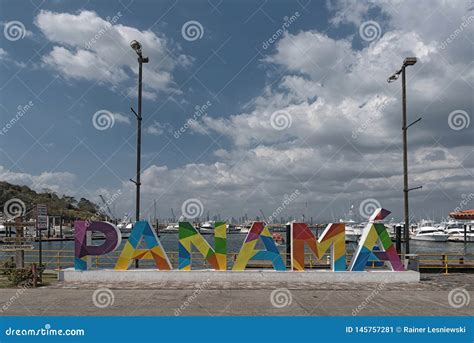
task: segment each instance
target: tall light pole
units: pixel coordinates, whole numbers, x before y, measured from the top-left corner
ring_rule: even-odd
[[[408,192],[414,189],[418,189],[422,187],[419,187],[408,189],[408,172],[407,149],[407,129],[412,125],[421,120],[421,118],[407,126],[406,92],[406,67],[414,65],[417,61],[417,57],[406,57],[401,68],[387,79],[387,82],[390,83],[398,79],[400,74],[402,74],[402,121],[403,143],[403,160],[404,186],[403,190],[404,194],[404,219],[405,223],[404,228],[405,254],[409,254],[409,226],[410,228],[409,219],[409,211]],[[399,242],[397,242],[397,246],[399,246]]]
[[[148,57],[143,57],[142,54],[141,45],[138,41],[134,40],[130,44],[131,48],[137,53],[138,57],[139,68],[138,81],[138,114],[132,107],[131,110],[135,115],[137,119],[137,149],[136,172],[136,180],[131,180],[136,186],[136,221],[140,221],[140,188],[141,184],[140,180],[141,158],[141,133],[142,111],[142,67],[143,63],[148,63],[149,61]]]

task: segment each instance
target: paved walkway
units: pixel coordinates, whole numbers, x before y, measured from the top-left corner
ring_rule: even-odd
[[[418,284],[368,284],[364,285],[344,284],[321,284],[316,286],[307,284],[253,284],[249,283],[217,284],[180,284],[176,283],[156,284],[144,284],[124,283],[119,285],[113,284],[69,284],[59,283],[39,289],[25,289],[20,293],[20,289],[0,289],[0,315],[178,315],[355,315],[474,315],[474,278],[474,274],[452,274],[448,275],[422,274],[422,281]]]

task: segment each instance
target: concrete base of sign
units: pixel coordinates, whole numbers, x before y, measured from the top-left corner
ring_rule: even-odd
[[[420,272],[410,271],[397,272],[385,271],[347,272],[317,271],[304,271],[300,272],[286,271],[259,270],[229,271],[198,270],[184,271],[175,270],[169,271],[162,271],[154,269],[140,269],[121,271],[104,269],[98,270],[78,271],[71,268],[59,271],[58,280],[66,282],[103,283],[136,282],[181,282],[185,283],[214,282],[257,282],[262,281],[266,282],[319,283],[416,283],[420,281]]]

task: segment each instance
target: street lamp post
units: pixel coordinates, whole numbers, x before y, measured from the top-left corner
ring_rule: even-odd
[[[390,83],[398,79],[400,74],[402,74],[402,121],[403,143],[403,162],[404,186],[403,190],[404,194],[404,219],[405,223],[404,228],[405,254],[409,254],[409,226],[410,228],[409,219],[409,207],[408,194],[410,190],[421,188],[422,187],[418,187],[411,189],[408,188],[408,169],[407,146],[407,129],[416,122],[422,119],[421,118],[407,126],[406,90],[406,67],[414,65],[417,61],[417,57],[406,57],[401,68],[386,80]],[[397,242],[397,247],[400,247],[400,242]],[[399,234],[396,239],[400,239]]]
[[[130,179],[136,186],[136,221],[140,221],[140,189],[141,183],[140,179],[141,161],[141,134],[142,112],[142,67],[143,63],[148,63],[149,61],[148,57],[143,57],[142,54],[141,45],[138,41],[134,40],[130,43],[131,48],[137,53],[138,57],[139,68],[138,81],[138,114],[132,107],[131,110],[135,114],[137,121],[137,149],[136,172],[136,180]],[[139,261],[137,258],[135,261],[135,268],[139,268]]]
[[[148,63],[149,61],[148,57],[143,57],[142,54],[141,45],[138,41],[134,40],[130,44],[131,48],[137,53],[138,57],[139,68],[138,79],[138,113],[131,108],[132,112],[135,114],[137,121],[137,149],[136,172],[136,180],[131,180],[136,186],[136,221],[140,221],[140,188],[141,184],[140,180],[141,158],[141,134],[142,112],[142,69],[143,63]]]

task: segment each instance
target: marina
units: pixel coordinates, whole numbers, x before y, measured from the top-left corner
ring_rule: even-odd
[[[451,213],[452,217],[461,216],[463,220],[444,220],[437,224],[430,220],[422,220],[417,224],[411,224],[408,236],[411,242],[411,254],[404,253],[406,243],[402,236],[403,224],[390,222],[383,224],[393,244],[396,244],[399,257],[402,261],[411,261],[404,267],[423,272],[474,272],[474,245],[471,240],[472,234],[472,217],[465,218],[465,214]],[[45,268],[59,272],[74,266],[74,249],[75,231],[73,226],[60,220],[60,225],[48,225],[49,220],[45,220],[45,230],[35,230],[35,221],[23,222],[17,221],[13,223],[5,222],[0,229],[0,261],[14,260],[19,265],[30,264],[41,261]],[[226,235],[226,257],[228,269],[235,262],[243,243],[248,237],[250,229],[256,222],[249,221],[243,224],[230,224],[209,220],[201,222],[195,221],[189,224],[212,247],[216,238],[216,225],[220,225],[219,230],[224,230]],[[178,234],[181,223],[160,224],[155,220],[155,225],[149,227],[159,239],[163,249],[168,252],[170,266],[178,267],[180,259],[177,249],[182,234]],[[292,222],[286,224],[262,223],[268,230],[270,236],[283,261],[289,266],[291,259],[290,229]],[[345,248],[349,260],[356,251],[365,229],[366,223],[348,219],[338,221],[344,226]],[[328,252],[317,260],[306,247],[304,267],[308,269],[324,270],[331,266],[332,253]],[[106,256],[96,256],[91,266],[95,268],[114,268],[113,258],[118,258],[117,252]],[[332,224],[305,224],[316,240],[321,237]],[[203,256],[191,251],[189,257],[193,262],[194,268],[205,269],[212,268]],[[115,229],[120,231],[122,238],[129,240],[135,226],[132,222],[120,222]],[[247,267],[251,269],[271,269],[273,265],[264,261],[249,261]],[[90,238],[97,246],[103,245],[104,234],[99,231],[93,231]],[[135,269],[154,268],[152,261],[141,261],[135,260]],[[385,264],[373,263],[369,266],[375,270]],[[125,249],[123,240],[118,247],[118,251]],[[265,248],[259,240],[255,249]]]
[[[436,223],[431,220],[422,220],[418,223],[410,226],[409,236],[411,240],[442,242],[472,242],[474,238],[474,220],[459,221],[451,220],[446,220]],[[17,228],[22,228],[23,232],[22,237],[32,237],[39,241],[38,232],[35,228],[35,222],[21,223],[7,222],[3,221],[0,225],[0,242],[5,242],[15,240]],[[72,223],[65,223],[63,226],[55,225],[43,230],[42,241],[74,240],[74,228]],[[358,223],[352,220],[348,221],[340,220],[339,223],[345,223],[346,227],[345,232],[346,242],[357,242],[362,234],[363,229],[366,223],[362,222]],[[177,233],[179,226],[177,222],[173,223],[161,224],[155,222],[153,226],[157,235],[173,233]],[[227,234],[247,234],[252,222],[243,224],[226,224],[226,228]],[[207,221],[200,223],[194,221],[193,226],[203,235],[213,234],[215,221]],[[291,222],[284,224],[277,224],[271,223],[266,225],[272,232],[279,233],[285,233]],[[390,222],[385,224],[392,239],[395,240],[397,228],[403,229],[403,223],[392,223]],[[133,222],[116,224],[123,236],[126,238],[133,228]],[[327,224],[310,224],[306,224],[314,231],[317,237],[323,231]]]

